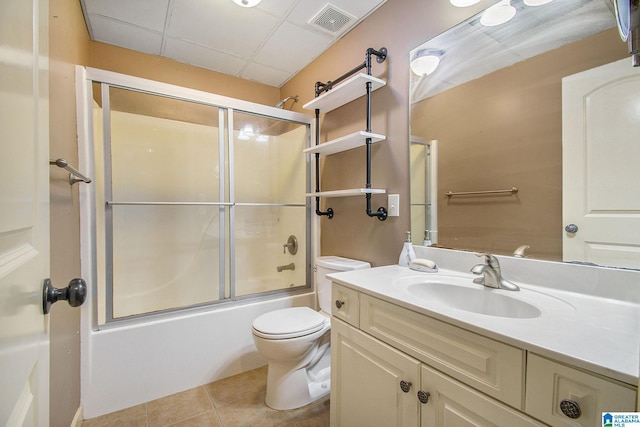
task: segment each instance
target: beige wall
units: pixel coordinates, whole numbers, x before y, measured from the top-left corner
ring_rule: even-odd
[[[535,258],[559,261],[562,257],[562,77],[599,66],[628,56],[626,46],[621,42],[616,28],[604,32],[516,64],[449,90],[414,105],[412,111],[412,130],[415,134],[438,140],[438,243],[442,246],[510,255],[518,247],[525,244],[532,246],[526,253]],[[475,191],[519,188],[517,196],[506,195],[475,197],[445,197],[446,191]]]
[[[378,49],[384,46],[388,49],[388,59],[382,64],[373,61],[372,74],[387,80],[387,86],[372,93],[372,132],[386,134],[386,141],[374,145],[372,149],[372,187],[385,188],[388,194],[400,194],[400,217],[389,217],[384,223],[365,214],[366,203],[364,197],[331,198],[323,201],[322,209],[333,208],[335,215],[333,219],[321,218],[321,254],[344,256],[368,261],[375,265],[397,263],[406,231],[410,229],[409,206],[408,79],[408,55],[410,50],[476,12],[489,2],[484,1],[474,7],[463,9],[452,7],[447,0],[390,0],[282,87],[282,95],[299,94],[301,102],[293,105],[300,112],[301,106],[313,98],[315,82],[335,79],[364,61],[366,48]],[[338,189],[364,186],[366,177],[365,160],[366,156],[365,147],[327,157],[322,168],[322,190]],[[321,142],[358,130],[365,130],[365,102],[362,98],[323,116],[321,128]],[[373,195],[372,211],[387,205],[387,195]]]

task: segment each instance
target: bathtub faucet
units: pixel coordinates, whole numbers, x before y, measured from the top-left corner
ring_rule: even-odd
[[[285,270],[295,270],[295,265],[293,262],[289,264],[281,266],[277,266],[277,271],[280,272],[281,272]]]

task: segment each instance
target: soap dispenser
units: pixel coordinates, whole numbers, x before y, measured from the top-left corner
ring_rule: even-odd
[[[430,236],[430,232],[429,230],[425,230],[424,240],[423,242],[423,246],[431,246],[432,244],[432,242]]]
[[[404,243],[399,259],[398,265],[408,267],[411,261],[415,260],[416,258],[411,239],[411,232],[407,230],[406,235],[406,240]]]

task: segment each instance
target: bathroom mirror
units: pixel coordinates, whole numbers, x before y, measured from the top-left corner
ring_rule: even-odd
[[[626,45],[619,37],[612,3],[608,0],[556,0],[540,6],[530,6],[531,1],[511,0],[516,15],[508,22],[497,26],[485,26],[480,23],[482,12],[410,51],[410,61],[429,61],[438,65],[431,73],[410,70],[410,129],[411,225],[414,245],[422,245],[425,230],[431,230],[431,240],[439,247],[512,255],[521,246],[521,253],[530,258],[563,261],[563,240],[574,236],[565,230],[563,218],[563,110],[562,78],[627,58],[631,67]],[[625,263],[614,266],[633,267]]]

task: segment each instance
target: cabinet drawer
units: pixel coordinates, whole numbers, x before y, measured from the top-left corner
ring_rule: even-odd
[[[356,327],[359,327],[359,294],[357,291],[347,288],[335,283],[332,283],[332,315]]]
[[[429,399],[426,404],[421,405],[421,425],[442,427],[457,426],[487,426],[530,427],[544,427],[541,423],[507,406],[502,404],[471,388],[462,384],[427,366],[423,365],[421,375],[421,390],[430,394]]]
[[[556,426],[602,426],[602,412],[626,412],[635,411],[636,401],[636,391],[634,387],[566,366],[539,356],[529,353],[527,361],[526,412],[547,423]],[[576,418],[570,418],[561,411],[560,403],[564,400],[569,400],[574,402],[579,406],[581,414]]]
[[[360,299],[360,329],[453,377],[481,391],[518,409],[523,409],[524,379],[524,351],[462,329],[367,295],[361,294]]]

